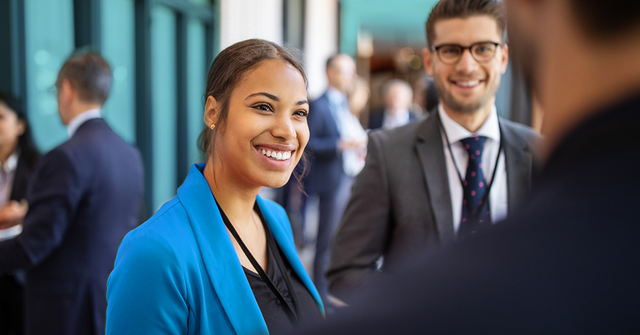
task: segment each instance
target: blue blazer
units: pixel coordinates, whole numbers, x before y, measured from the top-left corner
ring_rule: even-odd
[[[310,136],[306,151],[310,153],[310,167],[309,172],[305,180],[305,185],[309,190],[322,193],[333,191],[337,188],[344,173],[342,158],[342,154],[338,147],[338,142],[340,138],[340,134],[331,109],[333,108],[325,92],[321,97],[311,102],[308,121]]]
[[[268,334],[268,329],[228,234],[208,184],[203,175],[205,163],[193,165],[184,182],[179,188],[175,197],[163,205],[157,213],[145,223],[127,235],[120,246],[113,271],[108,279],[107,298],[107,334]],[[299,259],[293,240],[291,228],[286,214],[281,206],[257,196],[257,202],[277,243],[293,268],[314,298],[321,313],[325,314],[323,305],[316,289]]]
[[[22,233],[14,238],[0,242],[0,272],[26,268],[26,314],[27,334],[65,335],[103,334],[105,329],[106,299],[106,281],[112,269],[117,250],[124,236],[139,224],[140,201],[143,195],[143,171],[141,158],[137,150],[126,143],[101,119],[93,119],[85,122],[77,130],[73,137],[43,157],[30,182],[27,195],[30,207],[25,219]]]

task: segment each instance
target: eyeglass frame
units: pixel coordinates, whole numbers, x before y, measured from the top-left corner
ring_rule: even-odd
[[[474,60],[479,63],[487,63],[494,59],[497,53],[497,49],[506,43],[501,43],[490,41],[482,41],[474,43],[469,46],[463,46],[458,44],[450,43],[443,44],[436,46],[431,46],[430,51],[435,52],[439,60],[448,65],[455,65],[461,60],[463,55],[466,50],[468,50]],[[493,44],[496,48],[492,56],[485,60],[479,61],[474,55],[471,49],[476,46],[481,44]],[[451,46],[458,47],[462,50],[459,57],[455,61],[450,63],[443,60],[440,54],[439,49],[447,46]]]

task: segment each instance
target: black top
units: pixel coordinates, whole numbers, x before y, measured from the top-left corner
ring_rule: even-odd
[[[268,267],[266,273],[269,278],[291,308],[296,316],[299,324],[321,319],[319,310],[311,294],[293,269],[280,249],[275,242],[258,206],[255,206],[263,224],[267,238]],[[287,314],[287,310],[261,277],[256,273],[243,267],[247,278],[262,313],[268,328],[271,334],[280,332],[289,329],[294,326]],[[279,264],[284,265],[284,272],[288,277],[294,292],[295,298],[291,295]]]

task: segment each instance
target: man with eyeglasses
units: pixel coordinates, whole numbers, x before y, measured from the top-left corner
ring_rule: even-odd
[[[403,251],[412,246],[438,246],[462,239],[472,239],[475,234],[501,220],[518,207],[529,192],[533,167],[532,144],[540,136],[530,128],[499,117],[495,105],[495,95],[508,62],[508,47],[504,41],[506,21],[504,3],[494,0],[442,0],[433,9],[426,24],[428,47],[423,54],[426,71],[433,78],[441,102],[425,121],[390,130],[370,133],[366,166],[355,181],[351,198],[335,237],[330,268],[327,275],[332,293],[343,299],[378,269],[382,258],[382,270],[387,270],[402,258]]]

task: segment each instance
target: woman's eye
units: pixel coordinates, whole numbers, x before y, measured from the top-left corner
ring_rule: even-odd
[[[271,107],[267,104],[260,104],[253,107],[255,108],[262,111],[272,111]]]
[[[309,113],[305,110],[299,110],[295,112],[294,111],[294,115],[302,116],[303,117],[307,117]]]

